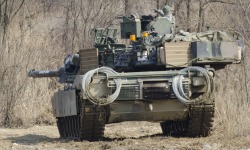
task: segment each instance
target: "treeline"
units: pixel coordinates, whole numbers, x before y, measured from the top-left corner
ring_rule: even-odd
[[[80,49],[93,47],[93,28],[102,27],[114,26],[119,28],[119,21],[115,17],[136,12],[142,14],[150,14],[155,15],[153,9],[161,9],[165,3],[170,5],[174,14],[176,19],[177,31],[181,29],[185,31],[194,32],[200,32],[208,30],[221,30],[226,31],[233,39],[243,39],[246,47],[244,52],[242,64],[228,67],[218,73],[216,79],[218,87],[216,96],[217,112],[215,131],[219,134],[223,129],[226,134],[232,136],[249,134],[250,125],[249,92],[249,58],[250,26],[250,0],[136,0],[41,0],[0,0],[0,107],[0,125],[8,127],[17,126],[24,126],[42,123],[53,124],[54,120],[51,114],[51,110],[50,97],[56,89],[62,87],[57,83],[55,78],[45,79],[33,79],[27,78],[27,71],[34,68],[47,70],[57,68],[61,65],[65,56],[70,53],[75,53]]]

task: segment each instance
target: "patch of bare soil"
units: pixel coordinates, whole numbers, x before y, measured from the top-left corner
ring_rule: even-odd
[[[58,131],[56,126],[34,126],[29,128],[15,129],[10,129],[0,128],[0,149],[11,149],[16,150],[20,149],[35,150],[48,150],[52,149],[59,150],[79,150],[77,149],[90,150],[108,149],[112,150],[124,150],[131,149],[135,150],[148,149],[154,150],[169,149],[175,150],[176,149],[182,150],[191,149],[202,149],[206,150],[223,149],[235,149],[250,150],[250,136],[246,137],[240,137],[232,139],[227,138],[222,136],[220,138],[212,135],[212,136],[205,138],[184,138],[168,137],[162,136],[160,127],[159,123],[139,122],[125,122],[121,123],[113,124],[106,125],[105,136],[105,140],[96,142],[81,141],[83,142],[76,141],[59,139]]]

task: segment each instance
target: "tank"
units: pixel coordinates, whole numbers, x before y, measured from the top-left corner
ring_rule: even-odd
[[[129,16],[118,17],[121,21],[121,39],[129,39],[129,45],[118,43],[116,37],[117,29],[111,27],[105,28],[95,28],[94,48],[81,50],[76,54],[68,55],[64,60],[64,65],[57,70],[45,71],[39,71],[33,70],[29,71],[28,76],[33,78],[44,77],[59,77],[59,82],[65,84],[65,87],[55,92],[52,98],[52,104],[53,114],[56,118],[59,132],[61,138],[92,141],[102,139],[104,135],[105,124],[116,123],[126,121],[142,121],[159,122],[162,129],[163,134],[167,136],[178,136],[199,137],[208,136],[213,126],[214,109],[216,100],[214,97],[214,77],[217,69],[221,69],[228,65],[241,62],[241,53],[243,49],[243,41],[232,41],[224,31],[208,31],[200,33],[190,33],[182,31],[175,32],[175,19],[169,10],[169,6],[165,6],[163,10],[155,10],[158,16],[133,14]]]

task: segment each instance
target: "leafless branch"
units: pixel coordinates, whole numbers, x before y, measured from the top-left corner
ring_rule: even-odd
[[[20,10],[22,7],[25,1],[26,0],[22,0],[21,4],[19,6],[16,10],[14,14],[12,16],[10,20],[12,20]]]

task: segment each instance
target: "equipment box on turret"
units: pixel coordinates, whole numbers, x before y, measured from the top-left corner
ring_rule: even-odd
[[[157,62],[163,65],[166,65],[166,68],[186,67],[187,67],[190,60],[191,60],[190,51],[190,42],[175,42],[173,43],[165,43],[164,48],[160,48],[158,51],[157,56],[158,54],[157,58],[158,58],[160,62]]]
[[[241,59],[241,49],[236,42],[204,42],[198,41],[200,42],[192,42],[191,45],[192,58],[194,59],[193,63],[223,63],[227,62],[230,63]]]

